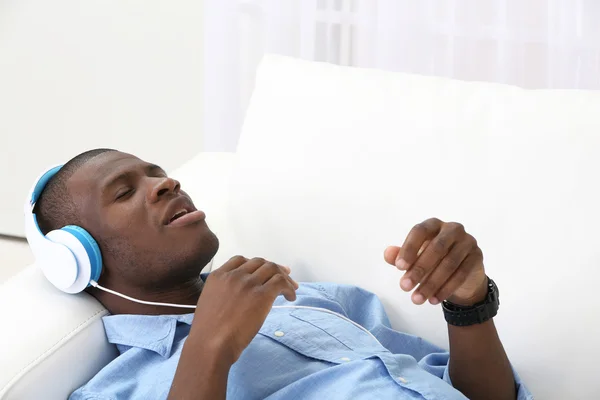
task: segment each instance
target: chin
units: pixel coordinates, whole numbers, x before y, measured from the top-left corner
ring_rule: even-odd
[[[219,242],[215,234],[207,229],[207,232],[201,236],[192,237],[194,240],[179,241],[170,245],[166,244],[159,251],[154,253],[153,262],[157,267],[159,274],[153,279],[155,288],[158,287],[169,289],[197,280],[199,276],[215,256],[219,246]]]
[[[189,246],[186,252],[186,261],[193,263],[197,268],[201,269],[208,265],[215,256],[219,248],[219,241],[217,237],[210,229],[206,228],[202,234],[197,236]]]

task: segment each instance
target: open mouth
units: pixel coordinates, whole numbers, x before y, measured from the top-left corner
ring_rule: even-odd
[[[163,215],[162,224],[169,226],[178,227],[185,226],[203,219],[206,215],[202,212],[197,210],[189,198],[185,196],[178,196],[170,201]]]
[[[187,214],[189,212],[185,209],[180,209],[182,210],[177,211],[169,221],[169,224],[178,219],[179,218],[180,218]]]

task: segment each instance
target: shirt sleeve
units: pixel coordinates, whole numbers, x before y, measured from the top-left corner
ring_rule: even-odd
[[[348,318],[368,329],[379,341],[384,347],[394,354],[407,354],[412,356],[417,360],[420,367],[426,371],[452,385],[448,370],[449,352],[419,337],[397,331],[391,328],[389,320],[381,302],[375,294],[360,288],[348,285],[341,285],[325,283],[321,284],[314,284],[327,298],[338,303]],[[518,400],[530,400],[534,398],[513,368]]]
[[[449,373],[448,367],[449,359],[449,352],[444,352],[442,353],[432,353],[425,356],[419,361],[419,365],[425,370],[443,379],[444,381],[453,386]],[[525,386],[516,371],[511,366],[517,391],[517,400],[534,400],[533,396]]]
[[[96,393],[92,393],[85,391],[85,386],[80,388],[75,391],[70,395],[68,400],[115,400],[111,397],[108,397],[101,394]]]

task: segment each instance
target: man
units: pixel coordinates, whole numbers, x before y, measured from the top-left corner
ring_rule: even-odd
[[[34,209],[43,233],[71,224],[85,228],[97,241],[104,259],[99,285],[145,301],[198,306],[193,314],[181,308],[139,304],[93,288],[87,289],[113,314],[103,319],[108,340],[116,344],[121,355],[99,372],[92,380],[72,394],[71,399],[367,399],[377,398],[444,399],[524,399],[532,397],[515,377],[491,319],[469,320],[465,315],[476,305],[492,303],[495,288],[485,275],[482,254],[474,238],[465,232],[461,225],[430,219],[414,227],[401,247],[388,247],[384,254],[385,261],[405,272],[399,284],[404,291],[413,291],[412,300],[416,304],[445,302],[449,324],[450,354],[416,337],[391,330],[382,306],[373,294],[350,286],[320,283],[298,285],[290,276],[290,269],[260,258],[234,257],[209,275],[199,276],[218,250],[217,239],[178,182],[168,177],[162,169],[128,154],[106,149],[88,151],[72,159],[48,182]]]

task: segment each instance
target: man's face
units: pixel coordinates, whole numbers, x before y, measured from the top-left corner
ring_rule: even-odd
[[[145,162],[131,155],[115,151],[104,153],[88,161],[68,180],[68,189],[81,216],[82,226],[98,241],[103,257],[103,272],[99,283],[132,285],[144,289],[155,290],[166,289],[197,278],[200,271],[214,256],[218,248],[218,240],[208,227],[202,211],[197,211],[188,195],[181,190],[179,182],[167,177],[166,173],[158,166]]]

